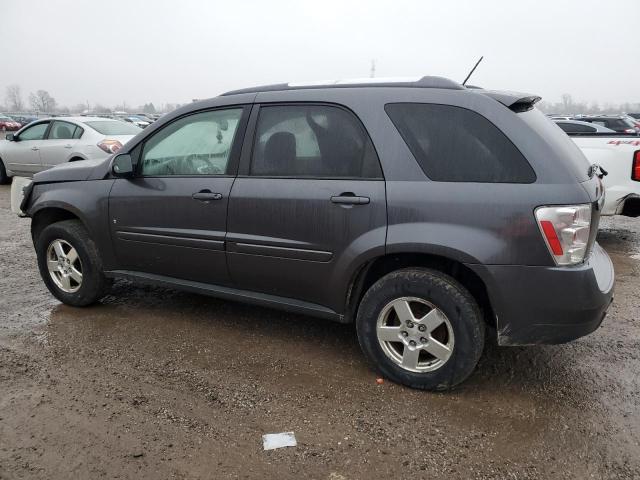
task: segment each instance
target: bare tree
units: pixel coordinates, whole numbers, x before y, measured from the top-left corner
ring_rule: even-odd
[[[47,91],[43,90],[39,90],[35,93],[31,93],[29,96],[29,101],[33,109],[40,112],[53,112],[56,107],[56,101]]]
[[[571,110],[573,106],[573,102],[572,97],[570,94],[566,93],[561,95],[561,99],[563,107],[563,112],[561,113],[573,113],[569,110]]]
[[[19,85],[11,85],[6,88],[6,100],[8,108],[12,111],[17,112],[24,110],[24,104],[21,93],[21,89]]]

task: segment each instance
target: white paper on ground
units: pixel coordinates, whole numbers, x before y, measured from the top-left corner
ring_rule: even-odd
[[[295,438],[294,432],[285,432],[283,433],[271,434],[267,434],[263,435],[263,446],[264,450],[270,450],[285,447],[294,447],[298,445]]]

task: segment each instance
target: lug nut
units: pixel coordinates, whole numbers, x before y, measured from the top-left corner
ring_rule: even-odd
[[[421,325],[418,326],[419,331],[423,332],[426,331],[426,326],[421,324]]]
[[[414,325],[412,321],[407,321],[406,323],[409,328],[413,328]]]
[[[414,347],[416,346],[416,342],[412,340],[409,342],[410,346]]]
[[[427,339],[425,337],[421,337],[420,339],[421,343],[427,343]]]
[[[401,333],[403,337],[407,337],[408,335],[409,334],[405,331],[402,331]]]

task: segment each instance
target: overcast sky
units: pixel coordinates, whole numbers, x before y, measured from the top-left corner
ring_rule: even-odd
[[[495,89],[509,89],[540,94],[546,101],[559,101],[561,93],[570,92],[575,100],[607,102],[640,102],[640,37],[638,31],[640,0],[598,1],[594,0],[480,1],[327,0],[301,1],[110,0],[96,1],[68,0],[0,0],[0,36],[3,45],[0,63],[0,104],[7,85],[20,84],[25,100],[31,90],[46,89],[60,104],[71,106],[87,101],[111,106],[125,101],[133,107],[144,103],[182,102],[215,96],[227,90],[270,83],[369,76],[372,58],[376,63],[376,76],[442,75],[460,82],[480,55],[486,57],[469,83]]]

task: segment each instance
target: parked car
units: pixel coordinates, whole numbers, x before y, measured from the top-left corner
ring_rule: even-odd
[[[629,113],[628,115],[632,117],[637,120],[640,120],[640,113]]]
[[[141,130],[136,126],[118,121],[94,117],[62,117],[58,119],[50,118],[33,122],[13,134],[7,134],[6,139],[9,141],[0,142],[0,183],[5,183],[13,176],[31,176],[36,173],[62,163],[91,159],[104,159],[114,153]]]
[[[106,294],[110,278],[124,278],[354,323],[365,357],[388,379],[413,387],[443,391],[470,376],[483,350],[487,324],[501,345],[563,343],[592,332],[601,324],[613,296],[614,273],[611,260],[595,240],[603,199],[602,182],[573,141],[533,106],[539,96],[470,89],[440,77],[425,77],[417,81],[281,85],[242,90],[184,106],[151,125],[108,160],[71,163],[37,174],[14,205],[32,219],[31,227],[42,280],[57,299],[71,306],[86,306]]]
[[[146,119],[133,115],[128,115],[126,116],[120,116],[120,119],[125,121],[126,122],[131,123],[139,127],[140,128],[145,128],[150,125],[151,122]]]
[[[37,120],[39,118],[35,117],[18,115],[10,115],[10,119],[11,118],[15,121],[20,124],[20,128],[25,126],[32,122]]]
[[[620,115],[613,115],[609,116],[605,115],[599,116],[582,116],[572,118],[579,121],[597,124],[613,130],[620,133],[628,133],[635,134],[640,133],[640,128],[637,127],[633,121],[629,120],[626,116]]]
[[[142,113],[138,113],[134,115],[144,121],[146,121],[150,123],[150,124],[154,122],[155,122],[156,119],[150,114]]]
[[[591,123],[573,120],[554,120],[556,124],[566,133],[580,134],[583,133],[616,133],[615,131],[595,123]]]
[[[640,120],[633,117],[634,116],[628,115],[624,115],[624,117],[628,120],[633,123],[637,131],[640,133]]]
[[[631,217],[640,217],[640,139],[631,135],[614,133],[609,134],[605,133],[590,133],[570,134],[572,139],[591,163],[600,165],[607,173],[603,180],[606,193],[601,215],[621,215]]]
[[[15,131],[19,129],[21,125],[9,116],[0,114],[0,130],[4,132],[5,131]]]

